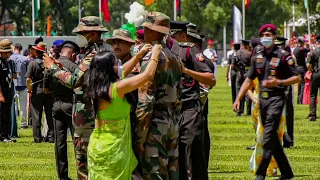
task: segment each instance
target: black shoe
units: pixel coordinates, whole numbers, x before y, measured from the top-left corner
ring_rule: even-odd
[[[310,115],[309,120],[313,122],[314,121],[316,121],[316,117],[315,116],[311,116]]]
[[[32,142],[37,143],[41,143],[43,141],[40,139],[34,139],[34,141]]]
[[[255,150],[255,145],[251,146],[246,147],[247,150]]]
[[[235,115],[237,116],[241,116],[242,113],[239,112]]]
[[[8,138],[4,138],[3,140],[2,138],[2,142],[11,143],[13,142],[14,143],[18,141]]]
[[[27,125],[23,125],[22,127],[21,125],[21,129],[27,129],[29,127]]]
[[[54,139],[52,138],[48,138],[48,142],[50,143],[54,143]]]
[[[47,137],[43,137],[43,142],[49,142],[49,138]]]
[[[294,147],[294,143],[292,142],[288,142],[290,143],[285,143],[283,144],[283,148],[289,148]]]
[[[72,180],[72,179],[68,177],[69,178],[60,178],[60,180]]]
[[[265,180],[265,176],[259,175],[254,179],[257,180]]]
[[[286,176],[282,176],[281,174],[281,178],[280,176],[279,180],[291,180],[294,176],[295,175]]]

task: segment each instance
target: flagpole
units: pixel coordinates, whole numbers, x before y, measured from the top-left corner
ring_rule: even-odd
[[[78,16],[79,22],[80,24],[81,14],[81,0],[78,0]]]
[[[292,0],[292,13],[293,27],[293,31],[295,31],[295,9],[294,0]]]
[[[227,59],[226,54],[226,26],[224,26],[223,29],[223,46],[224,60],[226,60]]]
[[[285,20],[284,22],[284,38],[288,38],[287,33],[287,25],[285,24],[287,24]]]
[[[34,0],[32,0],[32,36],[35,36],[35,25],[34,20],[35,22],[35,18],[34,15],[35,17],[34,12],[35,14],[34,8],[35,10],[34,4]]]
[[[242,24],[243,28],[242,30],[243,32],[242,31],[243,39],[245,39],[245,0],[242,0],[242,22],[243,26]]]
[[[102,23],[102,19],[101,8],[101,0],[99,0],[99,18]]]
[[[121,27],[124,23],[124,18],[123,11],[121,11]]]
[[[177,12],[176,9],[176,0],[173,0],[173,4],[174,14],[174,21],[176,21]]]
[[[309,43],[311,43],[311,34],[310,25],[309,12],[308,3],[307,5],[306,3],[307,14],[307,18],[308,30],[308,34],[309,38],[307,39],[309,39]],[[307,3],[307,1],[305,0],[306,2]]]

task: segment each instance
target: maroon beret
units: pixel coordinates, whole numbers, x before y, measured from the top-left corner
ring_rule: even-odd
[[[141,30],[136,31],[136,35],[138,39],[144,39],[144,29],[139,29]]]
[[[267,32],[265,31],[272,32],[274,34],[276,34],[277,28],[274,24],[265,24],[260,28],[259,32],[260,36],[262,32]]]

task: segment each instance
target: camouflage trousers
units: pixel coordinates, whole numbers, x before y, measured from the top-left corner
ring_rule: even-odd
[[[88,173],[87,152],[90,137],[93,131],[94,127],[94,122],[95,120],[93,111],[90,107],[92,106],[88,104],[86,105],[82,103],[78,103],[74,106],[73,110],[74,114],[73,118],[74,134],[74,138],[73,142],[74,142],[75,155],[77,172],[78,180],[87,180],[88,178]]]
[[[179,180],[178,154],[178,133],[179,133],[177,120],[173,114],[173,112],[163,111],[154,111],[154,114],[144,146],[145,149],[143,153],[140,157],[142,167],[143,175],[143,179],[150,180]]]

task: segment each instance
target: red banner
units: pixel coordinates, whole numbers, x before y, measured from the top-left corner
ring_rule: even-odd
[[[110,14],[108,4],[108,0],[101,0],[101,11],[104,15],[104,18],[106,22],[110,22]]]
[[[246,8],[250,8],[250,0],[245,0],[245,6]]]

